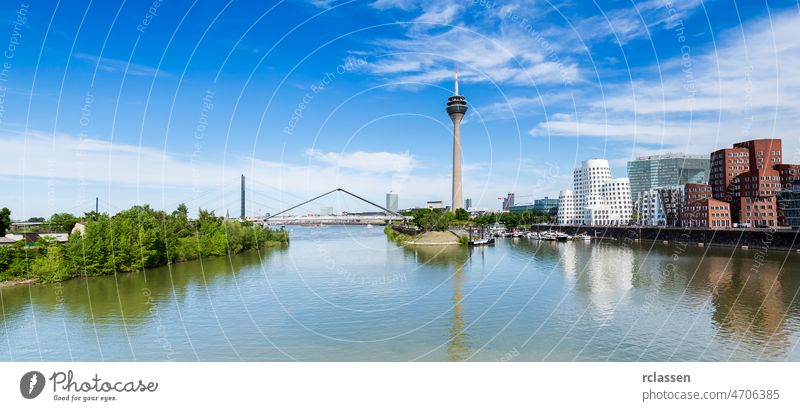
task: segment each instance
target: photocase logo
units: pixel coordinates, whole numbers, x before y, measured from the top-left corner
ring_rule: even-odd
[[[45,383],[45,377],[41,372],[35,371],[30,371],[23,375],[20,381],[20,391],[23,397],[27,399],[31,399],[35,398],[43,391]]]

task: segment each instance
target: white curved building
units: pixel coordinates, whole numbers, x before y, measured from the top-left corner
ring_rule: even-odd
[[[627,224],[631,221],[632,208],[629,178],[622,178],[612,179],[608,161],[604,159],[583,160],[581,167],[575,169],[573,175],[573,190],[562,190],[559,195],[558,223],[564,225],[622,225]]]

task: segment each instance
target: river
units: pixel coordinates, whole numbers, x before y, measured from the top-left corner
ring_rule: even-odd
[[[0,361],[268,361],[291,360],[320,361],[460,361],[464,360],[561,361],[794,361],[800,359],[800,301],[800,255],[784,251],[740,250],[692,245],[618,242],[562,243],[500,238],[496,246],[470,250],[461,246],[404,248],[387,240],[380,227],[292,227],[289,247],[176,264],[139,273],[71,280],[60,284],[0,287]]]

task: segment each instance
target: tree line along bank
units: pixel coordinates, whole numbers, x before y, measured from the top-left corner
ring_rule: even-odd
[[[181,204],[171,213],[153,209],[148,205],[134,206],[113,216],[89,211],[81,221],[82,230],[74,232],[64,244],[44,238],[34,244],[20,241],[8,246],[0,246],[0,281],[33,280],[39,282],[58,282],[77,276],[96,276],[122,272],[132,272],[202,257],[223,256],[250,250],[289,244],[288,234],[281,230],[274,230],[244,221],[230,220],[215,216],[213,211],[200,209],[196,219],[190,219],[186,205]],[[49,222],[69,231],[78,222],[78,218],[65,214],[58,214]],[[4,235],[5,228],[0,223],[0,235]]]

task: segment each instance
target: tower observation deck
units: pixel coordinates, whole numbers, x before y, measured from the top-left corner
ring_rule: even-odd
[[[460,123],[464,115],[467,111],[467,102],[464,96],[459,95],[458,80],[458,72],[456,69],[455,76],[455,82],[454,95],[448,98],[446,110],[454,125],[453,163],[452,178],[452,195],[451,210],[454,211],[459,208],[463,208],[462,199],[462,182],[460,132]]]

